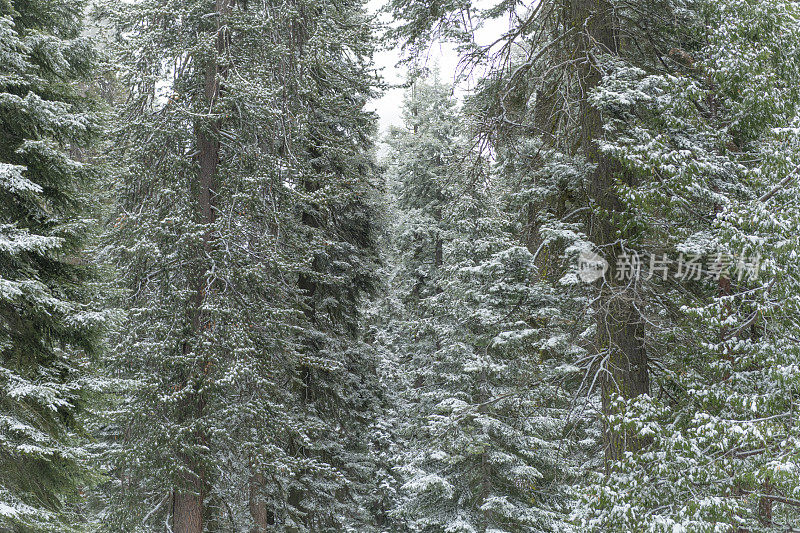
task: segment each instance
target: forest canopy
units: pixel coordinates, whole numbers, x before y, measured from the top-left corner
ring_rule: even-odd
[[[0,531],[23,533],[381,532],[460,533],[574,532],[733,533],[800,531],[800,274],[800,3],[790,0],[0,0]],[[455,76],[440,73],[430,51],[445,46],[454,57]],[[404,80],[394,85],[375,63],[388,52]],[[374,108],[383,93],[403,90],[403,105]]]

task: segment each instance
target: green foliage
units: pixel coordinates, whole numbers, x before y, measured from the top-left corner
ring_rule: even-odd
[[[222,13],[206,2],[172,3],[158,0],[133,4],[120,12],[114,3],[100,13],[113,18],[129,98],[119,109],[115,146],[119,162],[116,214],[107,231],[107,259],[116,265],[123,294],[117,305],[128,312],[108,361],[108,371],[123,379],[127,387],[111,420],[118,438],[108,457],[113,465],[107,529],[150,528],[169,519],[170,507],[157,505],[172,491],[197,490],[193,482],[199,478],[207,527],[242,530],[252,528],[251,505],[265,504],[271,522],[299,532],[371,527],[375,511],[369,484],[378,465],[369,454],[374,413],[380,400],[373,352],[363,341],[360,309],[364,297],[375,289],[371,144],[373,117],[362,109],[373,93],[370,30],[359,2],[344,1],[238,4]],[[198,195],[200,135],[203,131],[219,143],[211,221],[203,219]],[[220,95],[209,108],[207,66],[216,64]]]
[[[389,178],[396,191],[393,258],[395,283],[388,294],[400,304],[387,328],[386,340],[397,363],[400,418],[396,461],[402,484],[394,517],[413,531],[564,531],[567,512],[566,482],[574,473],[556,443],[568,424],[567,402],[554,386],[556,374],[546,360],[569,342],[564,338],[543,338],[544,326],[556,318],[552,291],[537,282],[532,252],[514,242],[508,217],[497,206],[498,189],[487,188],[485,178],[488,167],[483,159],[468,152],[457,127],[460,120],[446,86],[416,81],[405,107],[406,129],[393,132]]]
[[[85,435],[78,420],[94,385],[89,381],[88,366],[95,352],[101,317],[88,304],[92,272],[85,262],[82,249],[90,224],[85,218],[90,203],[87,190],[92,180],[92,170],[81,161],[81,151],[91,145],[97,126],[90,101],[80,95],[95,58],[91,46],[80,35],[81,2],[58,2],[48,3],[14,2],[0,6],[0,378],[3,390],[0,405],[0,529],[11,531],[66,531],[79,528],[81,521],[74,505],[81,499],[78,489],[90,481],[81,446]]]

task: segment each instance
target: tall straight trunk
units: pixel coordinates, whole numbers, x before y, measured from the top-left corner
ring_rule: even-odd
[[[173,496],[173,525],[172,529],[174,533],[201,533],[203,530],[203,516],[202,489],[198,494],[194,494],[186,492],[175,493]]]
[[[317,311],[314,299],[319,287],[312,273],[302,273],[298,278],[298,287],[308,299],[304,312],[309,323],[316,327],[317,323]],[[314,378],[312,368],[302,363],[297,369],[300,378],[298,390],[300,400],[303,404],[314,401]],[[313,517],[303,503],[306,494],[303,488],[294,487],[289,490],[287,499],[290,507],[296,510],[302,518],[296,518],[296,521],[304,521],[310,529],[313,522]],[[303,457],[308,454],[302,443],[291,440],[289,444],[288,453],[297,457]],[[301,223],[311,228],[320,228],[319,222],[313,214],[308,211],[304,211],[301,216]],[[315,356],[317,348],[313,340],[308,340],[303,349]],[[312,181],[304,179],[303,184],[307,191],[312,192],[316,191],[319,187]],[[320,268],[319,261],[316,257],[312,260],[311,267],[312,272],[318,272]],[[292,533],[301,529],[294,528],[287,528],[287,532]]]
[[[206,227],[203,237],[203,255],[207,256],[211,252],[213,241],[211,226],[215,221],[216,215],[214,207],[216,192],[218,188],[218,167],[220,159],[220,145],[218,137],[220,126],[220,119],[205,120],[200,119],[194,124],[199,167],[196,189],[198,221]],[[202,533],[204,526],[205,473],[197,458],[182,457],[188,471],[184,476],[183,485],[175,490],[173,496],[173,533]],[[190,313],[192,330],[191,335],[195,340],[195,348],[185,343],[183,352],[188,353],[195,349],[207,318],[203,316],[202,308],[208,285],[207,279],[208,269],[205,259],[201,256],[195,280],[195,292]],[[226,72],[214,58],[205,65],[204,80],[204,94],[206,106],[212,113],[220,95],[220,83]],[[217,26],[215,30],[217,57],[223,57],[229,44],[229,37],[219,19],[231,11],[233,4],[231,0],[216,0]],[[206,401],[198,394],[189,394],[181,410],[184,417],[202,416]],[[204,435],[196,435],[198,441],[205,441]],[[207,371],[207,364],[203,361],[200,366]]]
[[[614,181],[621,177],[625,180],[624,170],[614,161],[600,152],[598,145],[603,129],[602,113],[588,102],[589,93],[600,84],[602,75],[595,63],[599,54],[617,54],[619,49],[612,4],[607,0],[571,0],[571,22],[577,30],[577,56],[580,60],[579,73],[582,90],[581,129],[581,143],[588,160],[597,165],[590,179],[589,193],[600,212],[592,215],[590,233],[596,245],[604,251],[610,264],[608,276],[604,283],[598,309],[598,347],[607,354],[601,387],[604,415],[612,414],[612,399],[616,394],[628,399],[648,393],[650,388],[644,325],[641,317],[635,306],[636,290],[616,281],[616,254],[626,251],[614,244],[621,238],[625,241],[612,217],[624,209],[615,191]],[[606,428],[604,435],[607,460],[618,460],[624,452],[639,449],[642,443],[636,436]]]
[[[264,475],[260,474],[253,474],[250,479],[249,496],[249,508],[253,524],[251,533],[266,533],[275,522],[274,514],[269,508],[263,496],[263,488],[266,484],[266,479]]]

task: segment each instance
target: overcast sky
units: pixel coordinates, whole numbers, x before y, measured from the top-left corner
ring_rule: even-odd
[[[401,113],[404,91],[401,87],[385,91],[382,97],[370,103],[369,108],[378,112],[381,135],[385,134],[391,125],[402,125]],[[454,80],[458,57],[452,46],[436,44],[430,48],[426,64],[430,68],[438,67],[440,74],[440,79],[445,82]],[[385,81],[389,84],[402,84],[406,78],[406,68],[395,66],[401,57],[399,50],[387,50],[378,52],[375,57],[375,63]],[[387,0],[369,0],[367,5],[371,13],[376,13]]]
[[[382,97],[370,103],[368,107],[378,113],[381,136],[386,133],[391,125],[402,125],[401,112],[404,92],[402,88],[388,90],[383,93]],[[427,67],[432,70],[438,68],[440,80],[445,83],[454,83],[459,58],[453,46],[448,44],[435,44],[429,49],[425,59]],[[390,84],[402,84],[406,78],[406,68],[395,66],[401,57],[399,50],[379,51],[375,57],[375,62],[386,82]],[[477,32],[475,37],[479,44],[487,44],[496,40],[507,27],[507,22],[503,20],[497,20],[491,22]],[[376,13],[387,0],[369,0],[367,6],[371,13]],[[491,5],[493,0],[477,0],[476,4]],[[464,85],[456,89],[456,96],[463,95]]]

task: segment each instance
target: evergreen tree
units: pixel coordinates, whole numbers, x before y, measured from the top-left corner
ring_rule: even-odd
[[[100,318],[88,305],[90,270],[81,253],[88,230],[87,211],[92,171],[80,161],[81,150],[89,146],[98,129],[90,100],[81,95],[80,84],[89,80],[95,55],[88,41],[81,37],[82,2],[56,0],[52,2],[3,2],[0,6],[0,371],[3,392],[0,406],[0,529],[7,531],[69,531],[77,528],[81,520],[76,508],[79,488],[89,480],[81,443],[84,436],[79,420],[89,393],[88,364],[95,351]]]
[[[403,393],[399,396],[405,412],[398,459],[404,482],[395,515],[414,531],[559,531],[565,528],[566,500],[563,482],[570,474],[557,443],[557,436],[563,433],[566,403],[543,375],[551,349],[540,335],[541,325],[551,320],[553,302],[533,276],[535,269],[531,252],[515,243],[508,231],[510,224],[494,200],[497,191],[486,182],[487,163],[469,152],[458,135],[459,119],[446,87],[417,82],[406,106],[407,130],[394,134],[391,177],[398,182],[396,239],[398,258],[396,296],[403,304],[394,325]],[[543,384],[534,390],[526,385],[534,380]]]
[[[597,410],[601,445],[590,464],[599,472],[589,488],[576,487],[584,502],[576,515],[579,524],[599,529],[716,530],[721,527],[780,527],[776,501],[791,507],[794,488],[782,472],[792,469],[793,433],[781,423],[794,394],[793,384],[773,371],[790,367],[794,351],[784,348],[792,324],[777,317],[793,308],[771,284],[731,283],[719,275],[711,284],[676,281],[674,267],[663,280],[652,271],[630,277],[632,265],[617,259],[643,250],[651,257],[700,254],[704,262],[717,254],[770,254],[781,258],[792,242],[778,230],[794,215],[790,195],[784,196],[786,218],[765,214],[762,200],[789,169],[784,153],[792,153],[794,140],[787,140],[795,115],[795,49],[782,36],[794,34],[795,6],[787,2],[718,2],[570,0],[521,7],[504,2],[483,11],[468,3],[450,2],[433,11],[412,0],[391,2],[395,15],[404,22],[395,32],[418,48],[433,37],[469,36],[469,25],[511,12],[509,31],[487,49],[464,40],[465,60],[488,71],[474,99],[480,134],[499,159],[502,180],[519,188],[508,187],[508,207],[517,215],[515,237],[526,243],[538,266],[548,270],[543,279],[566,302],[583,300],[583,312],[558,314],[573,322],[567,347],[580,355],[571,361],[582,369],[583,379],[568,381]],[[576,255],[603,254],[609,264],[605,278],[592,285],[582,284]],[[791,287],[793,279],[768,259],[765,268]],[[750,331],[763,315],[773,317],[772,329]],[[741,439],[724,438],[729,429],[742,435]],[[752,224],[739,216],[753,212]]]
[[[612,420],[614,425],[627,426],[650,441],[641,455],[626,457],[607,479],[597,480],[586,495],[581,522],[596,531],[625,531],[645,527],[652,531],[784,530],[797,522],[797,477],[789,474],[797,465],[797,435],[791,419],[798,386],[791,369],[797,364],[795,306],[796,274],[793,270],[797,208],[795,180],[798,55],[796,46],[797,8],[793,3],[777,1],[750,4],[734,2],[697,3],[695,29],[700,36],[694,48],[679,52],[688,70],[680,77],[629,71],[612,76],[596,97],[601,106],[626,106],[627,114],[615,114],[615,135],[605,148],[638,173],[646,169],[661,180],[629,191],[629,203],[648,218],[662,222],[659,240],[701,260],[703,273],[684,285],[688,294],[672,294],[675,317],[655,330],[663,370],[656,377],[662,396],[642,398]]]
[[[430,356],[441,345],[434,310],[427,306],[428,299],[441,292],[445,227],[444,214],[448,200],[449,166],[457,159],[456,130],[458,122],[449,89],[437,81],[430,84],[419,78],[413,81],[403,108],[404,127],[391,129],[388,140],[390,150],[386,162],[386,236],[385,269],[388,282],[376,325],[383,350],[383,373],[393,393],[389,419],[392,445],[389,449],[394,472],[388,480],[391,491],[389,506],[393,511],[390,515],[399,530],[408,530],[409,517],[397,512],[396,508],[407,495],[399,488],[409,478],[401,472],[411,451],[411,441],[425,415],[419,409],[421,400],[418,391],[430,372]]]
[[[359,1],[174,4],[157,0],[130,5],[122,12],[105,11],[118,27],[120,58],[131,94],[121,111],[117,134],[119,167],[118,211],[108,231],[108,258],[117,265],[124,294],[118,305],[129,312],[108,369],[126,380],[127,390],[113,416],[120,442],[111,455],[114,466],[107,529],[148,529],[166,521],[176,533],[208,529],[314,531],[369,528],[375,524],[375,504],[369,486],[377,466],[370,454],[369,432],[380,398],[374,355],[362,338],[360,306],[374,284],[374,259],[370,138],[374,118],[362,109],[373,93],[374,80],[369,72],[372,36]]]

